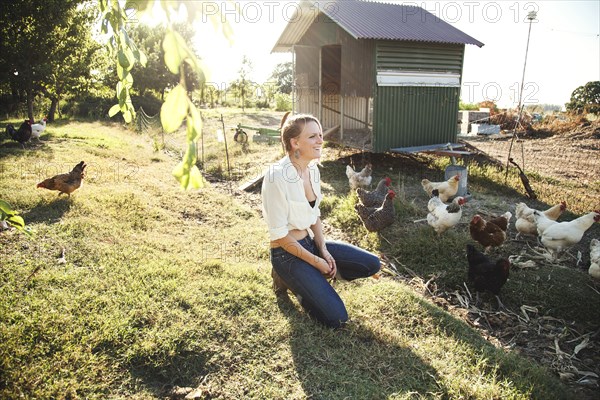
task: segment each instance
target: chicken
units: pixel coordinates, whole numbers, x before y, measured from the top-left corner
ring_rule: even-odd
[[[588,271],[591,276],[596,279],[600,279],[600,241],[596,239],[592,239],[590,243],[590,261],[591,263]]]
[[[30,120],[25,120],[20,126],[18,130],[15,130],[13,125],[9,124],[6,128],[6,132],[8,133],[12,140],[19,142],[24,149],[24,144],[31,139],[32,133],[31,125]]]
[[[489,222],[494,224],[496,225],[506,233],[508,229],[509,222],[512,216],[512,213],[507,211],[502,215],[498,217],[492,217]]]
[[[498,302],[499,307],[504,307],[501,302],[499,296],[500,290],[508,279],[510,267],[510,261],[504,258],[499,259],[495,263],[485,255],[478,251],[473,245],[467,244],[468,276],[468,280],[472,282],[477,292],[477,304],[479,301],[479,292],[489,291],[495,295]]]
[[[538,237],[541,236],[544,231],[549,227],[557,223],[557,221],[552,220],[548,218],[545,214],[537,210],[534,210],[532,215],[534,220]]]
[[[584,233],[596,222],[600,222],[600,211],[596,210],[571,221],[561,222],[557,222],[545,229],[541,235],[541,243],[551,252],[556,256],[559,253],[563,250],[576,244],[582,239]]]
[[[451,198],[457,193],[459,184],[460,177],[458,174],[443,182],[431,182],[425,178],[421,182],[423,188],[428,195],[431,196],[434,189],[437,189],[439,192],[439,197],[442,202],[447,202]]]
[[[46,127],[46,124],[47,118],[43,118],[41,122],[41,123],[31,125],[32,134],[31,137],[37,139],[39,142],[39,139]]]
[[[528,207],[525,203],[519,203],[516,205],[515,214],[516,218],[515,227],[518,232],[518,234],[537,235],[537,226],[532,213],[537,210]],[[561,214],[567,209],[567,205],[564,201],[549,208],[541,213],[551,220],[556,221]]]
[[[506,238],[506,228],[512,215],[510,212],[506,212],[503,216],[491,219],[490,221],[486,221],[479,215],[475,215],[471,221],[469,228],[472,239],[481,244],[484,248],[486,252],[492,247],[497,247],[503,244]]]
[[[371,183],[372,179],[372,164],[368,163],[360,172],[357,172],[349,165],[346,166],[346,174],[348,178],[350,186],[352,190],[359,188],[359,187],[364,188],[368,187]]]
[[[80,187],[84,178],[84,170],[86,166],[83,160],[73,168],[71,172],[57,175],[51,178],[49,178],[37,184],[36,188],[43,188],[51,190],[59,190],[59,197],[62,193],[66,193],[70,197],[71,193]]]
[[[366,229],[371,232],[377,232],[392,224],[395,220],[395,211],[393,201],[396,192],[389,190],[382,204],[378,208],[371,207],[367,207],[361,204],[356,204],[355,208],[361,219]]]
[[[362,188],[357,188],[356,192],[359,199],[362,204],[367,207],[376,207],[380,206],[383,202],[388,192],[388,188],[391,184],[391,180],[388,176],[379,182],[375,190],[369,192]]]
[[[458,224],[462,215],[462,205],[467,201],[462,197],[456,197],[451,204],[447,205],[440,200],[438,196],[439,193],[437,189],[432,190],[433,197],[428,201],[428,208],[429,212],[427,215],[427,223],[439,234],[441,234],[447,230]]]

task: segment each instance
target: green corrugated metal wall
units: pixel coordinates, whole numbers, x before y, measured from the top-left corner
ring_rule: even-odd
[[[376,45],[376,60],[377,70],[396,70],[419,71],[433,71],[461,73],[463,61],[464,45],[453,44],[439,45],[427,43],[402,42],[386,41],[378,41]]]
[[[451,142],[456,141],[457,127],[457,114],[460,88],[444,87],[378,87],[375,102],[373,148],[374,152],[385,152],[392,148],[418,146]]]
[[[373,134],[373,151],[384,152],[392,148],[418,146],[451,142],[456,140],[457,128],[457,112],[459,105],[460,88],[450,87],[379,86],[375,83]],[[450,72],[462,74],[462,67],[464,51],[464,45],[438,45],[426,43],[379,41],[376,45],[376,71],[405,71]]]

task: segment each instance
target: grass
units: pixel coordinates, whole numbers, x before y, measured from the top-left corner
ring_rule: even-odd
[[[331,331],[310,320],[294,301],[277,300],[270,289],[270,267],[266,229],[258,205],[243,200],[232,188],[238,184],[219,177],[212,187],[184,193],[171,175],[183,133],[168,137],[169,148],[154,152],[156,141],[114,125],[91,122],[72,122],[48,125],[42,144],[24,149],[4,138],[0,143],[0,197],[12,205],[35,232],[33,239],[13,231],[1,233],[0,302],[0,398],[164,398],[174,386],[198,387],[206,398],[367,398],[371,399],[460,398],[487,399],[574,398],[573,393],[546,369],[512,351],[493,346],[459,318],[423,299],[408,285],[390,278],[336,284],[353,320],[344,330]],[[423,276],[444,269],[448,272],[443,284],[453,289],[464,279],[464,238],[458,230],[439,240],[424,226],[403,230],[399,222],[381,235],[367,233],[352,215],[354,199],[343,185],[343,164],[324,160],[323,185],[327,197],[323,209],[328,224],[339,227],[369,249],[394,255]],[[231,140],[232,132],[228,131],[230,157],[239,182],[254,176],[280,155],[280,147],[250,142],[245,150]],[[84,185],[69,198],[34,187],[40,179],[69,169],[83,159],[89,166]],[[224,172],[222,143],[217,143],[212,133],[220,124],[218,111],[206,114],[205,152]],[[405,222],[421,214],[420,204],[411,200],[410,189],[420,177],[405,174],[406,191],[397,204],[399,218]],[[277,125],[268,113],[248,115],[224,110],[227,125],[244,124]],[[522,272],[507,284],[505,304],[516,308],[522,287],[531,285]],[[559,312],[561,302],[552,297],[546,301]],[[592,318],[599,312],[584,307],[583,314]],[[544,287],[525,295],[544,297]],[[579,285],[575,274],[561,277]]]

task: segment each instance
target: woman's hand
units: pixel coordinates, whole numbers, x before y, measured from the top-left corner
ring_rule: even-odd
[[[329,279],[335,277],[336,271],[335,262],[332,264],[325,259],[321,257],[315,256],[315,263],[314,267],[320,271],[323,275]],[[330,255],[331,259],[334,259],[331,257]]]
[[[319,251],[321,256],[327,263],[330,269],[330,273],[326,275],[330,278],[330,279],[335,277],[337,270],[337,266],[335,260],[332,255],[328,252],[325,246],[323,246]]]

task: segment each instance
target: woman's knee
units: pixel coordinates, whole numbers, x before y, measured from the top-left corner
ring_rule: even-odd
[[[339,328],[345,324],[348,320],[349,318],[346,310],[345,308],[342,310],[338,311],[338,315],[333,315],[331,316],[325,320],[321,321],[322,323],[331,328],[335,329]]]
[[[367,264],[367,268],[369,269],[370,275],[373,275],[380,271],[381,267],[381,262],[378,256],[373,255],[373,256],[369,261]]]

